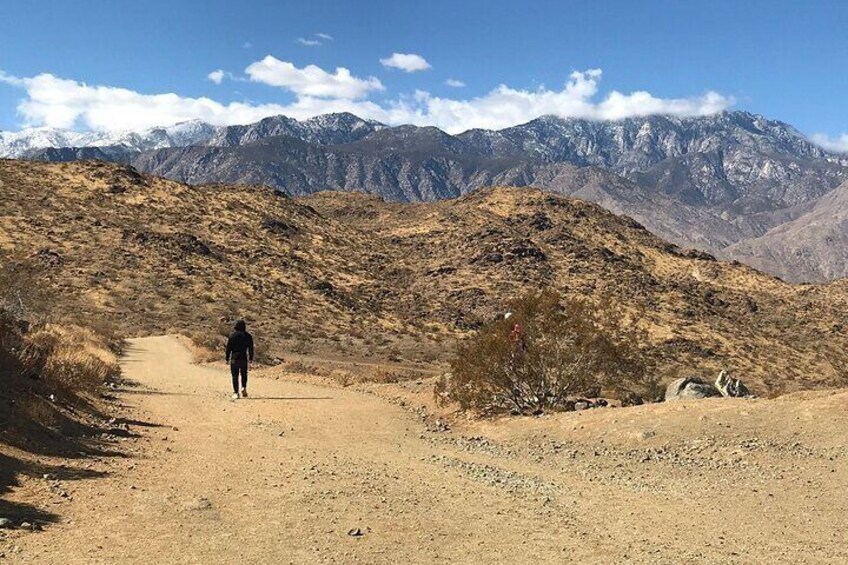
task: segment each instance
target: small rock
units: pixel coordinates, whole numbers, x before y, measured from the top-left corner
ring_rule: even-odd
[[[352,537],[360,537],[364,535],[361,529],[359,528],[353,528],[348,531],[347,534]]]
[[[14,529],[15,527],[14,523],[10,520],[6,518],[0,518],[0,529]]]
[[[32,524],[28,522],[23,522],[20,524],[20,528],[26,530],[31,530],[32,528]]]

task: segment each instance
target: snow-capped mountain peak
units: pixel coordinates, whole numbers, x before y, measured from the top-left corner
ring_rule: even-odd
[[[206,143],[219,128],[198,120],[191,120],[164,127],[155,127],[137,131],[125,130],[80,132],[49,127],[25,128],[18,132],[0,132],[0,157],[11,158],[22,157],[35,150],[49,148],[80,147],[118,147],[133,151],[142,151],[172,147],[179,147]]]

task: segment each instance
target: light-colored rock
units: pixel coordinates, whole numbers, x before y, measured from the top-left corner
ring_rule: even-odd
[[[729,397],[750,397],[751,395],[747,387],[739,380],[732,377],[726,370],[722,370],[719,374],[715,384],[716,389],[720,392],[722,396]]]

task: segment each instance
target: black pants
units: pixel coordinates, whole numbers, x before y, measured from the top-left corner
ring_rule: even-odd
[[[244,361],[240,361],[232,362],[230,366],[231,370],[233,389],[235,393],[239,393],[239,375],[241,375],[241,388],[246,389],[248,377],[248,364],[246,360]]]

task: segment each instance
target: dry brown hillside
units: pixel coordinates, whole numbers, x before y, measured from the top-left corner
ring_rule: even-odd
[[[56,164],[0,160],[0,248],[13,257],[25,256],[47,268],[46,280],[68,298],[67,308],[82,315],[102,311],[128,335],[183,332],[214,344],[223,328],[237,315],[247,318],[268,357],[281,357],[292,351],[431,362],[445,359],[452,351],[452,343],[502,311],[507,301],[529,289],[548,286],[597,301],[618,303],[644,322],[662,353],[665,379],[681,371],[708,376],[727,365],[762,394],[848,383],[848,329],[843,321],[848,293],[843,282],[827,286],[792,286],[741,265],[715,261],[707,255],[681,250],[655,237],[631,219],[614,215],[595,205],[529,189],[494,188],[434,204],[390,204],[359,194],[325,193],[295,201],[256,186],[191,186],[135,173],[131,168],[96,162]]]

